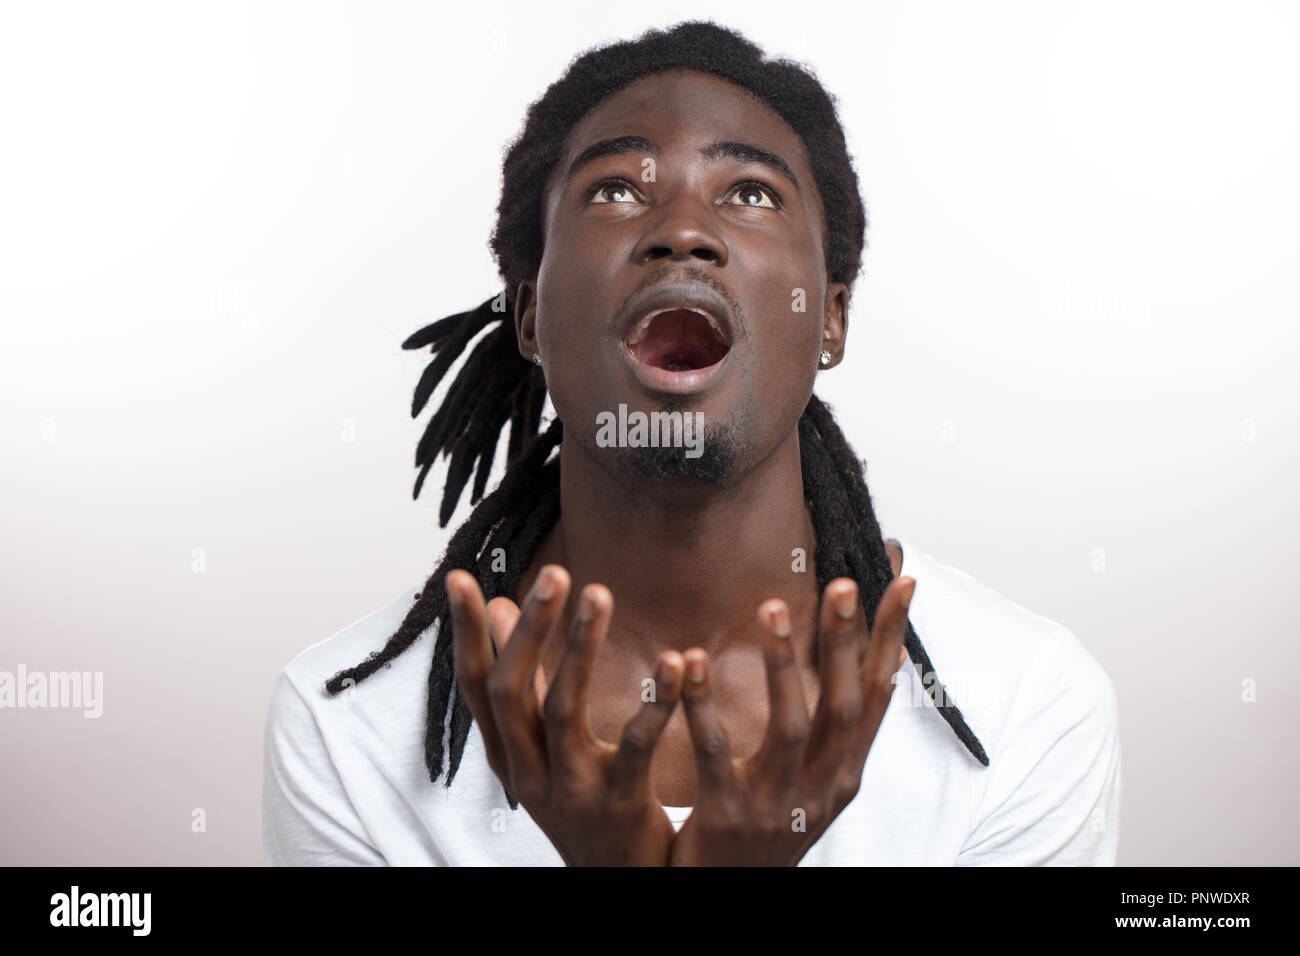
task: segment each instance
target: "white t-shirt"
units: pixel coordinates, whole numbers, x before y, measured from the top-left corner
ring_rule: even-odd
[[[1114,865],[1117,850],[1121,785],[1117,700],[1109,676],[1066,627],[1029,611],[901,541],[904,574],[918,581],[909,616],[945,688],[986,750],[991,765],[980,765],[936,710],[910,660],[900,667],[893,696],[869,754],[858,794],[802,859],[800,865]],[[336,697],[326,693],[324,682],[381,647],[398,628],[419,589],[413,589],[295,657],[278,676],[266,722],[263,809],[264,860],[269,865],[564,865],[561,857],[524,809],[510,810],[501,785],[487,763],[477,721],[472,726],[458,773],[450,789],[429,780],[424,761],[427,682],[437,624],[388,666]],[[691,808],[664,808],[678,829]]]

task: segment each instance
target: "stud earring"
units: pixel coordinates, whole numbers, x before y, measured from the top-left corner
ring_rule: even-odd
[[[819,363],[822,368],[827,368],[830,364],[832,359],[831,352],[824,350],[820,352]]]
[[[533,353],[532,358],[533,363],[539,366],[543,364],[539,353]]]

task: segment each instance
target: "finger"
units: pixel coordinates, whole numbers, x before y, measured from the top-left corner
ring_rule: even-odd
[[[852,745],[860,722],[863,705],[859,663],[859,647],[866,630],[865,614],[860,601],[857,583],[853,579],[841,577],[830,582],[823,593],[818,634],[820,662],[820,692],[806,756],[811,780],[815,786],[832,782]]]
[[[588,690],[597,650],[607,631],[612,611],[612,594],[603,585],[593,584],[583,589],[565,647],[545,700],[544,723],[553,770],[559,754],[590,750],[595,740],[590,728]]]
[[[499,649],[498,667],[500,680],[503,686],[526,701],[528,712],[537,714],[540,727],[540,707],[536,694],[525,695],[522,690],[529,685],[536,687],[534,672],[539,666],[541,652],[554,625],[564,608],[570,581],[566,570],[557,565],[547,565],[542,568],[527,595],[508,635]]]
[[[706,792],[724,794],[732,791],[735,780],[729,739],[721,723],[709,690],[707,667],[707,653],[701,648],[690,648],[685,655],[686,676],[682,696],[695,754],[701,796]]]
[[[916,581],[910,578],[896,578],[888,586],[878,606],[875,625],[860,676],[864,704],[861,722],[855,733],[851,754],[844,767],[845,778],[841,782],[845,790],[860,785],[867,758],[894,692],[893,674],[899,669],[899,652],[903,645],[907,624],[907,609]]]
[[[653,695],[637,713],[626,724],[610,772],[611,791],[616,796],[628,796],[641,792],[642,785],[648,779],[654,751],[681,697],[686,662],[680,653],[670,650],[660,655],[652,687]]]
[[[900,577],[891,581],[882,598],[877,611],[875,624],[860,675],[860,684],[863,701],[862,719],[856,734],[855,749],[864,766],[868,751],[892,698],[895,687],[892,679],[899,666],[900,652],[904,645],[908,621],[908,608],[916,586],[915,580],[909,577]]]
[[[486,689],[486,679],[496,663],[486,628],[482,593],[475,578],[467,572],[457,569],[448,573],[445,581],[451,612],[455,680],[480,727],[490,765],[507,783],[510,771],[506,750],[500,737]]]
[[[488,694],[502,739],[510,754],[512,773],[517,781],[524,775],[546,780],[545,737],[534,677],[541,651],[568,593],[569,577],[566,571],[557,565],[546,565],[541,570],[525,601],[520,615],[487,682]]]
[[[769,693],[769,723],[762,746],[752,760],[756,773],[764,780],[793,782],[797,777],[810,733],[810,721],[799,667],[791,640],[792,628],[788,606],[781,600],[771,600],[761,605],[758,615],[763,634],[762,642]]]
[[[498,597],[487,603],[487,614],[489,633],[498,656],[505,647],[521,612],[515,603],[507,597]],[[546,696],[546,681],[543,669],[539,666],[535,672],[534,680],[539,706]]]

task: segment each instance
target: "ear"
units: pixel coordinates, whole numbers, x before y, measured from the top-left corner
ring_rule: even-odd
[[[841,361],[845,347],[848,320],[849,290],[845,284],[837,282],[828,283],[826,290],[823,332],[819,351],[824,350],[831,354],[831,361],[825,368],[835,367]]]
[[[527,360],[531,362],[534,354],[539,352],[536,337],[536,309],[535,280],[522,280],[519,285],[515,297],[514,323],[521,355]]]

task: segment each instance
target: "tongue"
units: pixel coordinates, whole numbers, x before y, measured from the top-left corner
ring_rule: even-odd
[[[727,344],[702,316],[690,310],[676,310],[659,314],[653,319],[641,341],[631,348],[636,359],[644,364],[672,371],[686,371],[710,366],[721,360],[728,350]]]

